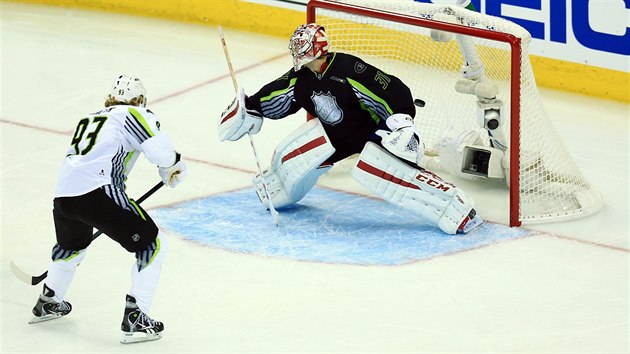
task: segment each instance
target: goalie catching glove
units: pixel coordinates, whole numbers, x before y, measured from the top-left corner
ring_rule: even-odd
[[[415,125],[412,117],[406,114],[396,113],[387,118],[386,123],[391,132],[384,130],[379,130],[375,133],[382,138],[381,143],[387,150],[396,156],[411,162],[418,166],[424,154],[424,147],[419,133]]]
[[[168,167],[159,167],[159,173],[162,180],[164,184],[172,188],[176,186],[184,180],[187,174],[187,168],[185,164],[181,159],[181,154],[176,152],[175,162],[172,166]]]
[[[241,88],[232,102],[222,113],[219,120],[218,133],[221,141],[229,140],[232,141],[236,141],[246,134],[255,134],[260,131],[263,121],[263,117],[261,113],[255,110],[251,109],[248,110],[246,106],[246,96],[243,89]]]

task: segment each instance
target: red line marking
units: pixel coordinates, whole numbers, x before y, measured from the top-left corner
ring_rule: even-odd
[[[207,85],[212,84],[227,78],[231,78],[231,75],[228,73],[217,77],[195,85],[190,87],[158,98],[150,101],[150,104],[154,104],[176,97]],[[238,70],[235,70],[235,73],[239,73],[247,71],[251,69],[259,67],[265,64],[287,56],[288,55],[284,53],[269,58],[251,65],[249,65]],[[209,99],[213,99],[210,96]]]
[[[208,165],[213,167],[217,167],[242,173],[249,174],[255,174],[256,172],[252,170],[242,169],[237,167],[221,164],[195,158],[183,157],[184,160],[197,163]]]
[[[73,131],[63,131],[42,127],[27,124],[13,121],[1,118],[0,117],[0,122],[7,124],[35,130],[47,132],[62,135],[69,135],[73,133]]]
[[[559,235],[542,231],[536,231],[541,235],[539,236],[544,236],[552,238],[556,238],[558,239],[572,241],[588,245],[596,246],[626,253],[630,253],[630,249],[625,248],[616,246],[608,245],[587,240],[580,239],[576,237]]]

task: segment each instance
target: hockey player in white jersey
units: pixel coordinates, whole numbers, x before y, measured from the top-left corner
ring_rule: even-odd
[[[57,242],[52,251],[52,260],[48,269],[48,278],[33,310],[33,323],[59,318],[68,314],[73,307],[64,299],[77,267],[83,259],[92,240],[93,227],[99,230],[121,245],[126,250],[135,254],[136,260],[132,267],[132,285],[126,297],[124,312],[121,328],[123,332],[121,343],[130,343],[160,339],[164,324],[148,316],[164,258],[168,250],[167,240],[144,209],[126,195],[125,182],[139,155],[143,153],[150,162],[157,165],[159,174],[164,184],[174,187],[184,180],[186,173],[186,166],[167,135],[160,131],[160,124],[157,116],[146,107],[146,90],[138,78],[122,75],[117,77],[105,102],[105,108],[80,119],[66,153],[59,176],[53,203],[53,214]]]

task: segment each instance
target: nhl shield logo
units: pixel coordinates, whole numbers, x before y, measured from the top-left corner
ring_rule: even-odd
[[[330,125],[334,125],[342,121],[343,117],[343,112],[338,105],[334,96],[332,96],[330,92],[325,93],[321,92],[317,93],[314,92],[311,98],[315,108],[315,112],[317,117],[322,121]]]

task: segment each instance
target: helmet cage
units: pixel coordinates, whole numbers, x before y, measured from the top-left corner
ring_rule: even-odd
[[[328,53],[329,43],[324,27],[313,23],[299,26],[292,35],[289,44],[289,49],[293,58],[294,70],[298,71],[306,64]]]

